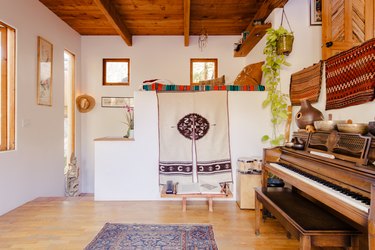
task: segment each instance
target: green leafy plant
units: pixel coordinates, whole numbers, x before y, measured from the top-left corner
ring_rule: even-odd
[[[265,62],[262,68],[265,79],[265,87],[268,92],[267,98],[263,101],[263,107],[270,106],[271,112],[272,136],[266,135],[262,136],[262,141],[265,142],[269,141],[272,146],[281,145],[284,140],[284,134],[279,132],[279,127],[287,120],[288,116],[287,101],[289,95],[282,93],[280,81],[280,69],[284,66],[290,66],[286,59],[284,54],[279,55],[277,52],[277,42],[280,37],[291,33],[281,26],[277,29],[271,28],[267,30],[266,37],[266,45],[263,52],[266,56]]]

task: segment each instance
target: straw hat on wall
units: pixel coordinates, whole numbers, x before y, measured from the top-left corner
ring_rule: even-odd
[[[76,98],[76,103],[78,111],[82,113],[86,113],[90,111],[94,108],[95,104],[95,99],[92,97],[88,95],[84,94],[85,95],[81,95]]]

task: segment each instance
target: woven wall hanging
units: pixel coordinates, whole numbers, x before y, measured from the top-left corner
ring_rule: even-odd
[[[290,98],[292,106],[300,105],[302,99],[307,99],[310,103],[314,103],[318,102],[319,97],[321,88],[323,63],[320,61],[315,64],[297,72],[291,75],[290,90]]]
[[[358,46],[352,48],[331,57],[326,62],[326,91],[327,95],[326,106],[326,110],[343,108],[345,107],[357,105],[374,100],[375,96],[375,39],[372,39]]]

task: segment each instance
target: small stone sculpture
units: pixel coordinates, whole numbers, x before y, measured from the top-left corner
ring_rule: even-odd
[[[77,165],[77,160],[74,154],[75,153],[72,153],[70,159],[70,163],[65,168],[64,174],[65,176],[66,181],[65,186],[66,184],[65,191],[65,195],[71,197],[80,195],[79,194],[79,169]]]

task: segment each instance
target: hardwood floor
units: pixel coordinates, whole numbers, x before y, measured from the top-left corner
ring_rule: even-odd
[[[275,219],[269,219],[261,225],[261,236],[254,236],[254,210],[240,210],[235,202],[214,201],[214,212],[208,212],[208,204],[204,201],[187,201],[187,212],[181,212],[181,201],[162,201],[102,202],[94,201],[92,196],[70,198],[38,198],[0,217],[0,249],[83,249],[96,235],[106,222],[125,223],[151,223],[180,224],[184,223],[197,224],[213,224],[216,242],[220,250],[238,250],[243,249],[250,250],[254,249],[259,250],[290,250],[298,249],[298,240],[286,238],[286,232]]]

